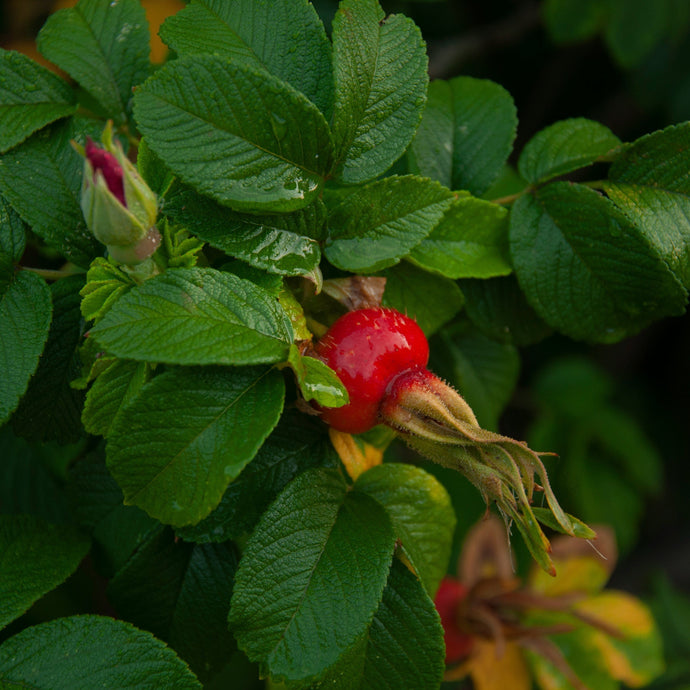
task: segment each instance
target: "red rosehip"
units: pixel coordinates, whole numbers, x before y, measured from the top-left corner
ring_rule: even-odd
[[[349,394],[350,401],[347,405],[337,408],[322,408],[322,417],[329,425],[338,430],[351,433],[360,433],[368,430],[380,422],[379,413],[382,402],[391,383],[400,373],[425,367],[429,357],[429,347],[425,335],[415,321],[391,308],[366,308],[347,313],[338,319],[316,345],[316,355],[337,373]]]
[[[437,592],[434,603],[439,614],[444,631],[444,638],[446,649],[446,664],[454,664],[469,655],[473,645],[473,637],[462,630],[459,625],[459,607],[466,597],[468,591],[464,584],[457,580],[446,576],[442,581]]]

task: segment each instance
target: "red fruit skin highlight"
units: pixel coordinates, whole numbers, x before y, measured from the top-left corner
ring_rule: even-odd
[[[368,430],[380,422],[380,408],[391,382],[401,373],[426,367],[429,357],[429,348],[426,336],[414,320],[393,309],[383,308],[366,308],[346,313],[337,320],[316,346],[316,356],[337,372],[350,397],[350,403],[340,408],[321,408],[322,419],[336,430],[351,433],[361,433]]]

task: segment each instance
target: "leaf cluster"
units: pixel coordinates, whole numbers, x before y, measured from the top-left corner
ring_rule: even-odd
[[[124,622],[100,616],[73,616],[25,629],[0,644],[0,684],[39,684],[58,675],[65,687],[153,687],[198,687],[243,653],[265,674],[292,687],[435,688],[443,674],[443,632],[432,600],[449,560],[456,514],[441,481],[412,464],[384,463],[351,480],[321,423],[297,411],[305,401],[335,407],[348,399],[335,374],[309,354],[309,341],[343,310],[322,285],[352,275],[386,278],[383,302],[413,316],[434,340],[438,371],[460,386],[485,427],[494,427],[518,380],[518,349],[557,332],[575,340],[607,344],[633,335],[656,320],[684,313],[690,281],[690,124],[679,124],[625,144],[600,123],[580,118],[556,123],[536,134],[516,159],[521,188],[507,197],[493,193],[513,151],[518,120],[511,94],[494,82],[464,76],[428,83],[426,48],[419,28],[405,15],[385,15],[377,0],[341,0],[330,34],[308,0],[193,0],[160,28],[172,57],[155,70],[150,63],[147,16],[138,0],[84,0],[51,16],[37,37],[38,50],[71,78],[69,82],[18,53],[0,49],[0,414],[3,476],[11,477],[16,495],[0,495],[3,599],[2,624],[10,623],[74,572],[87,551],[108,584],[108,598]],[[70,142],[98,139],[107,119],[159,200],[160,244],[152,277],[113,262],[86,229],[79,203],[84,163]],[[621,457],[629,422],[599,400],[621,437],[607,449]],[[42,451],[55,442],[65,446],[47,470]],[[31,270],[32,256],[51,266]],[[15,566],[31,561],[31,577]]]

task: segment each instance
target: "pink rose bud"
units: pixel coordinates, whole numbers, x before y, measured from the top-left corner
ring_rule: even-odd
[[[82,185],[81,206],[87,225],[96,238],[106,246],[111,257],[122,264],[134,265],[146,260],[155,252],[160,243],[161,238],[156,226],[158,207],[157,197],[140,176],[136,168],[125,155],[118,141],[113,139],[112,125],[109,121],[102,135],[102,145],[98,145],[89,138],[84,148],[75,144],[75,148],[84,156],[84,169]]]

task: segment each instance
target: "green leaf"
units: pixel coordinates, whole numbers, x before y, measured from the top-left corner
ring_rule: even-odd
[[[462,309],[464,302],[463,296],[455,281],[429,273],[406,262],[403,262],[385,272],[386,284],[382,302],[386,306],[390,306],[415,319],[424,332],[429,335],[437,330],[451,319]]]
[[[34,516],[22,515],[0,515],[0,552],[2,556],[0,563],[0,629],[28,610],[34,602],[63,582],[77,567],[89,550],[89,541],[75,528],[65,525],[52,525]],[[0,681],[2,680],[2,664],[0,660]]]
[[[195,545],[176,540],[171,529],[157,529],[108,583],[108,596],[120,615],[139,627],[146,629],[169,644],[190,666],[202,680],[222,668],[236,645],[227,627],[227,616],[238,557],[232,543]]]
[[[641,329],[655,319],[682,313],[686,302],[686,292],[640,231],[609,201],[587,187],[557,181],[540,190],[535,197],[525,196],[518,200],[512,210],[510,231],[511,253],[517,277],[532,307],[551,326],[572,338],[598,342],[614,342]]]
[[[448,494],[440,482],[422,469],[411,465],[388,463],[375,466],[364,472],[356,481],[356,489],[372,497],[386,510],[396,536],[430,597],[434,596],[441,580],[447,571],[456,519]]]
[[[183,662],[159,640],[127,623],[103,616],[85,615],[58,619],[28,628],[0,644],[0,685],[9,688],[19,687],[28,688],[50,687],[54,690],[92,690],[97,687],[106,688],[127,688],[131,690],[154,690],[165,687],[181,690],[200,690],[202,686]]]
[[[335,372],[323,362],[313,357],[302,355],[296,345],[291,345],[288,361],[296,377],[300,392],[306,402],[312,400],[317,404],[327,407],[340,407],[349,403],[349,394]]]
[[[608,0],[608,20],[605,33],[606,42],[615,60],[624,68],[630,68],[640,63],[665,36],[669,22],[670,4],[664,1],[651,3],[644,0]]]
[[[48,335],[51,320],[52,310],[50,291],[45,281],[36,274],[21,270],[13,279],[9,279],[7,287],[0,294],[0,331],[2,335],[0,342],[0,369],[3,373],[0,377],[0,425],[5,423],[17,406],[28,385],[30,378],[36,369]],[[13,269],[10,265],[9,269],[13,274]]]
[[[610,182],[604,184],[604,190],[609,197],[644,234],[686,286],[690,286],[690,177],[688,173],[690,140],[690,123],[683,123],[642,137],[627,148],[616,161],[609,171]]]
[[[58,76],[18,52],[0,49],[0,82],[2,86],[0,93],[0,154],[23,141],[35,131],[58,119],[72,114],[76,109],[74,94],[67,84]]]
[[[61,10],[50,16],[37,37],[37,48],[46,58],[73,77],[101,106],[105,115],[120,125],[125,123],[129,114],[132,89],[145,80],[149,73],[149,31],[145,13],[140,3],[135,0],[119,0],[113,3],[100,0],[82,0],[74,7]]]
[[[553,530],[561,533],[565,533],[563,527],[558,523],[550,509],[533,506],[532,509],[536,519],[543,525]],[[596,532],[586,524],[572,515],[568,514],[567,515],[573,529],[572,536],[585,539],[592,539],[596,538]]]
[[[573,630],[548,637],[556,647],[556,653],[562,654],[569,666],[585,687],[600,690],[618,690],[620,686],[618,681],[611,675],[587,628],[580,627]],[[525,657],[529,664],[533,676],[541,686],[561,690],[571,690],[573,685],[563,672],[542,655],[525,649]],[[552,613],[551,617],[544,615],[531,621],[535,625],[539,624],[544,625],[554,624],[554,617]],[[556,618],[556,622],[562,622]]]
[[[48,468],[49,464],[45,460],[45,455],[54,452],[50,444],[33,445],[14,435],[9,425],[5,425],[0,432],[0,506],[3,514],[31,514],[53,523],[73,522],[64,491]]]
[[[230,612],[230,626],[240,646],[252,660],[260,662],[264,671],[289,680],[314,679],[330,666],[366,631],[380,603],[388,575],[395,538],[385,512],[376,501],[355,489],[351,491],[338,471],[320,469],[305,472],[287,486],[265,513],[246,545],[236,577]]]
[[[234,368],[206,367],[174,369],[154,378],[127,407],[123,408],[111,427],[107,447],[108,468],[124,492],[125,503],[137,505],[162,522],[178,526],[197,523],[218,505],[227,486],[253,457],[278,420],[283,407],[284,383],[278,371],[261,367]]]
[[[179,364],[250,364],[285,360],[293,337],[290,321],[276,300],[267,292],[250,281],[239,278],[231,274],[210,269],[171,269],[122,296],[91,331],[91,335],[110,353],[119,357],[138,360]]]
[[[540,341],[551,333],[551,329],[534,311],[528,303],[514,275],[485,280],[475,279],[462,280],[459,284],[465,298],[465,307],[467,315],[478,329],[493,340],[518,346],[526,346]]]
[[[228,539],[237,539],[244,533],[251,532],[267,507],[290,481],[306,470],[315,467],[339,467],[339,461],[326,432],[325,425],[299,412],[286,413],[266,440],[252,461],[230,485],[217,508],[206,518],[196,525],[177,529],[176,533],[183,539],[204,543],[211,542],[222,542]]]
[[[26,244],[26,227],[20,217],[5,198],[0,195],[0,253],[8,256],[14,262],[19,262],[24,252]]]
[[[396,176],[383,179],[358,189],[332,210],[329,217],[329,236],[325,245],[325,255],[332,264],[344,270],[363,273],[371,273],[395,264],[426,237],[441,218],[453,199],[453,194],[436,182],[413,176]]]
[[[604,25],[606,18],[608,5],[607,0],[546,0],[542,5],[542,15],[547,30],[553,40],[557,43],[566,43],[583,41],[595,35]]]
[[[519,172],[529,182],[535,184],[589,165],[608,154],[621,145],[620,140],[605,126],[597,122],[583,118],[573,118],[550,125],[533,136],[525,146],[518,161]]]
[[[375,688],[379,690],[416,690],[439,687],[444,669],[444,652],[443,631],[438,614],[433,603],[418,580],[400,560],[394,558],[382,600],[366,635],[355,647],[344,655],[322,681],[312,686],[313,690],[337,687],[341,690],[362,690]]]
[[[440,182],[451,189],[466,190],[479,197],[499,175],[511,151],[517,128],[516,109],[511,96],[504,88],[494,82],[462,76],[448,81],[437,80],[430,84],[427,105],[418,131],[410,149],[410,166],[412,171]]]
[[[518,352],[512,345],[499,343],[481,334],[470,331],[465,333],[445,330],[439,334],[439,342],[435,345],[434,352],[441,364],[435,367],[439,372],[447,377],[461,393],[476,415],[481,426],[490,429],[497,429],[499,416],[509,401],[517,384],[520,367],[520,360]]]
[[[325,220],[325,208],[320,201],[294,212],[281,214],[253,214],[236,212],[190,190],[183,190],[166,200],[164,213],[183,225],[196,236],[228,254],[269,272],[284,275],[309,275],[318,267],[321,257],[320,247],[313,237],[318,238]]]
[[[99,375],[87,393],[82,416],[82,420],[85,430],[91,434],[107,437],[113,422],[119,412],[128,402],[136,397],[150,376],[150,367],[147,363],[116,359],[109,363],[105,369]]]
[[[345,183],[361,183],[372,179],[383,173],[403,154],[413,137],[420,120],[427,88],[427,58],[421,34],[413,21],[399,14],[385,18],[377,0],[343,0],[333,21],[335,100],[333,128],[336,152],[336,171]]]
[[[450,206],[441,220],[426,238],[410,252],[409,259],[426,270],[435,272],[452,279],[467,278],[485,278],[509,274],[512,270],[508,254],[508,210],[498,205],[472,197],[460,197]]]
[[[76,442],[83,434],[80,418],[84,395],[70,386],[70,382],[80,373],[80,362],[77,348],[82,338],[82,327],[79,291],[85,282],[83,276],[70,276],[53,283],[51,287],[53,316],[47,341],[37,369],[30,382],[27,390],[12,418],[14,432],[35,442],[51,440],[64,444]]]
[[[328,126],[321,112],[304,96],[277,78],[221,56],[197,55],[171,61],[135,93],[135,112],[140,130],[147,138],[149,146],[180,178],[200,192],[238,210],[286,212],[306,206],[317,196],[325,173],[330,169],[332,148]]]
[[[75,517],[80,525],[91,533],[93,541],[92,555],[100,573],[105,577],[112,577],[127,561],[135,550],[156,530],[160,528],[160,524],[137,507],[124,505],[122,492],[106,467],[104,450],[100,446],[97,451],[87,454],[78,460],[70,469],[68,480],[68,489]]]
[[[179,55],[206,53],[227,56],[235,62],[243,62],[255,68],[262,68],[289,84],[309,98],[329,120],[333,105],[333,82],[331,60],[331,47],[322,23],[313,6],[305,0],[281,0],[269,2],[258,2],[254,0],[242,0],[229,3],[224,0],[194,0],[188,6],[165,21],[160,32],[162,39]]]
[[[98,127],[84,120],[71,119],[42,130],[0,157],[0,192],[35,233],[68,259],[80,266],[87,267],[95,256],[103,253],[103,248],[87,229],[80,205],[83,164],[83,159],[70,145],[71,139],[83,144],[87,135],[98,136]]]
[[[83,317],[87,320],[100,320],[110,308],[114,302],[136,285],[136,281],[119,267],[102,257],[98,257],[92,263],[87,272],[87,281],[80,293],[82,298],[81,309]]]

